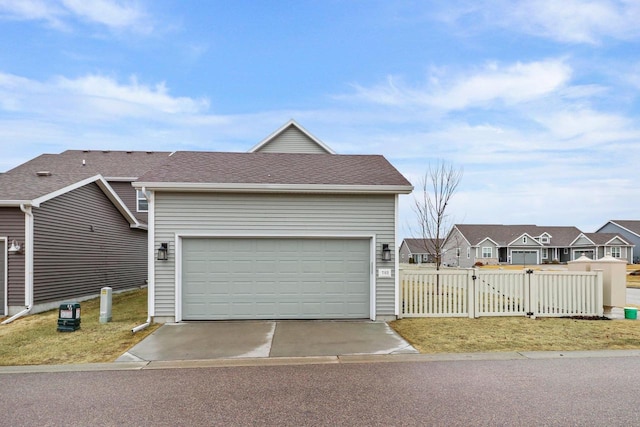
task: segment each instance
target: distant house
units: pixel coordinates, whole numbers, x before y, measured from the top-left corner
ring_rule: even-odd
[[[609,254],[617,258],[631,261],[633,246],[620,235],[613,233],[608,234],[584,233],[575,227],[567,226],[508,225],[492,224],[473,225],[468,224],[457,224],[452,229],[445,240],[443,247],[443,264],[451,266],[472,267],[477,261],[487,265],[507,264],[524,265],[533,265],[556,262],[563,263],[585,256],[594,259]]]
[[[117,291],[144,285],[147,278],[147,201],[143,194],[132,187],[131,183],[148,170],[156,168],[168,159],[170,153],[67,150],[60,154],[44,154],[0,175],[0,317],[34,313],[57,307],[61,301],[79,300],[98,295],[102,287],[108,286]]]
[[[634,245],[632,262],[636,264],[640,262],[640,220],[610,220],[596,231],[596,233],[616,233],[622,236],[627,241]]]
[[[188,320],[280,319],[374,319],[395,318],[398,314],[398,261],[395,254],[398,195],[411,193],[413,186],[381,155],[338,155],[294,121],[290,121],[246,153],[176,151],[162,169],[149,170],[132,185],[149,193],[149,318],[156,322],[178,322]]]
[[[435,239],[428,239],[406,238],[401,244],[399,251],[400,263],[407,263],[420,264],[429,263],[435,263],[435,244],[434,246]]]

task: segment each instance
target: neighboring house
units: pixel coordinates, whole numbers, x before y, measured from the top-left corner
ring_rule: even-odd
[[[398,315],[398,261],[395,255],[398,196],[412,192],[413,187],[384,157],[377,155],[338,155],[295,122],[290,121],[247,153],[205,152],[175,152],[163,168],[145,173],[133,187],[149,192],[149,273],[149,319],[158,322],[193,320],[264,319],[299,319],[392,318]]]
[[[596,231],[596,233],[616,233],[622,236],[625,240],[634,245],[632,262],[636,264],[640,263],[640,220],[610,220]]]
[[[169,153],[68,150],[60,154],[44,154],[9,171],[0,175],[0,316],[33,313],[57,307],[59,303],[71,300],[79,301],[99,294],[101,287],[111,286],[115,291],[144,285],[147,275],[147,224],[146,200],[140,200],[131,184],[142,173],[158,166],[168,159]]]
[[[493,265],[500,264],[533,265],[556,262],[563,263],[585,256],[594,259],[608,254],[630,262],[634,246],[617,234],[582,233],[578,228],[570,226],[504,225],[488,224],[478,225],[458,224],[452,228],[445,241],[443,252],[443,264],[450,266],[471,267],[477,262]]]
[[[433,255],[435,252],[435,244],[434,246],[435,239],[427,239],[405,238],[402,243],[399,250],[400,258],[400,263],[411,263],[416,264],[431,263],[435,263],[435,256]]]

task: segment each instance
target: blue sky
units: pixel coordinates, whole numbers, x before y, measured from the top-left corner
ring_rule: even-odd
[[[0,171],[5,171],[42,153],[56,153],[68,149],[246,151],[292,118],[340,154],[383,154],[416,186],[429,165],[442,160],[464,169],[463,179],[449,210],[452,222],[555,225],[574,225],[590,233],[610,219],[638,219],[640,128],[638,121],[640,81],[640,2],[633,0],[340,1],[328,0],[308,1],[48,0],[0,0]],[[409,236],[414,226],[413,196],[401,197],[401,237]]]

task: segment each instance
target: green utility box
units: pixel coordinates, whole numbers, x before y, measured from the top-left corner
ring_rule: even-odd
[[[64,332],[72,332],[80,328],[81,319],[80,314],[80,303],[64,303],[59,306],[59,310],[58,323],[57,331]]]

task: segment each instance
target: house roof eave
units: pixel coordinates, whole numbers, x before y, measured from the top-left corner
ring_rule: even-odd
[[[413,190],[414,186],[392,185],[337,185],[315,184],[257,184],[235,183],[204,183],[182,182],[134,182],[133,187],[139,189],[143,188],[154,191],[181,191],[188,192],[192,191],[219,192],[242,192],[246,193],[250,192],[269,193],[334,193],[357,194],[410,194]]]

